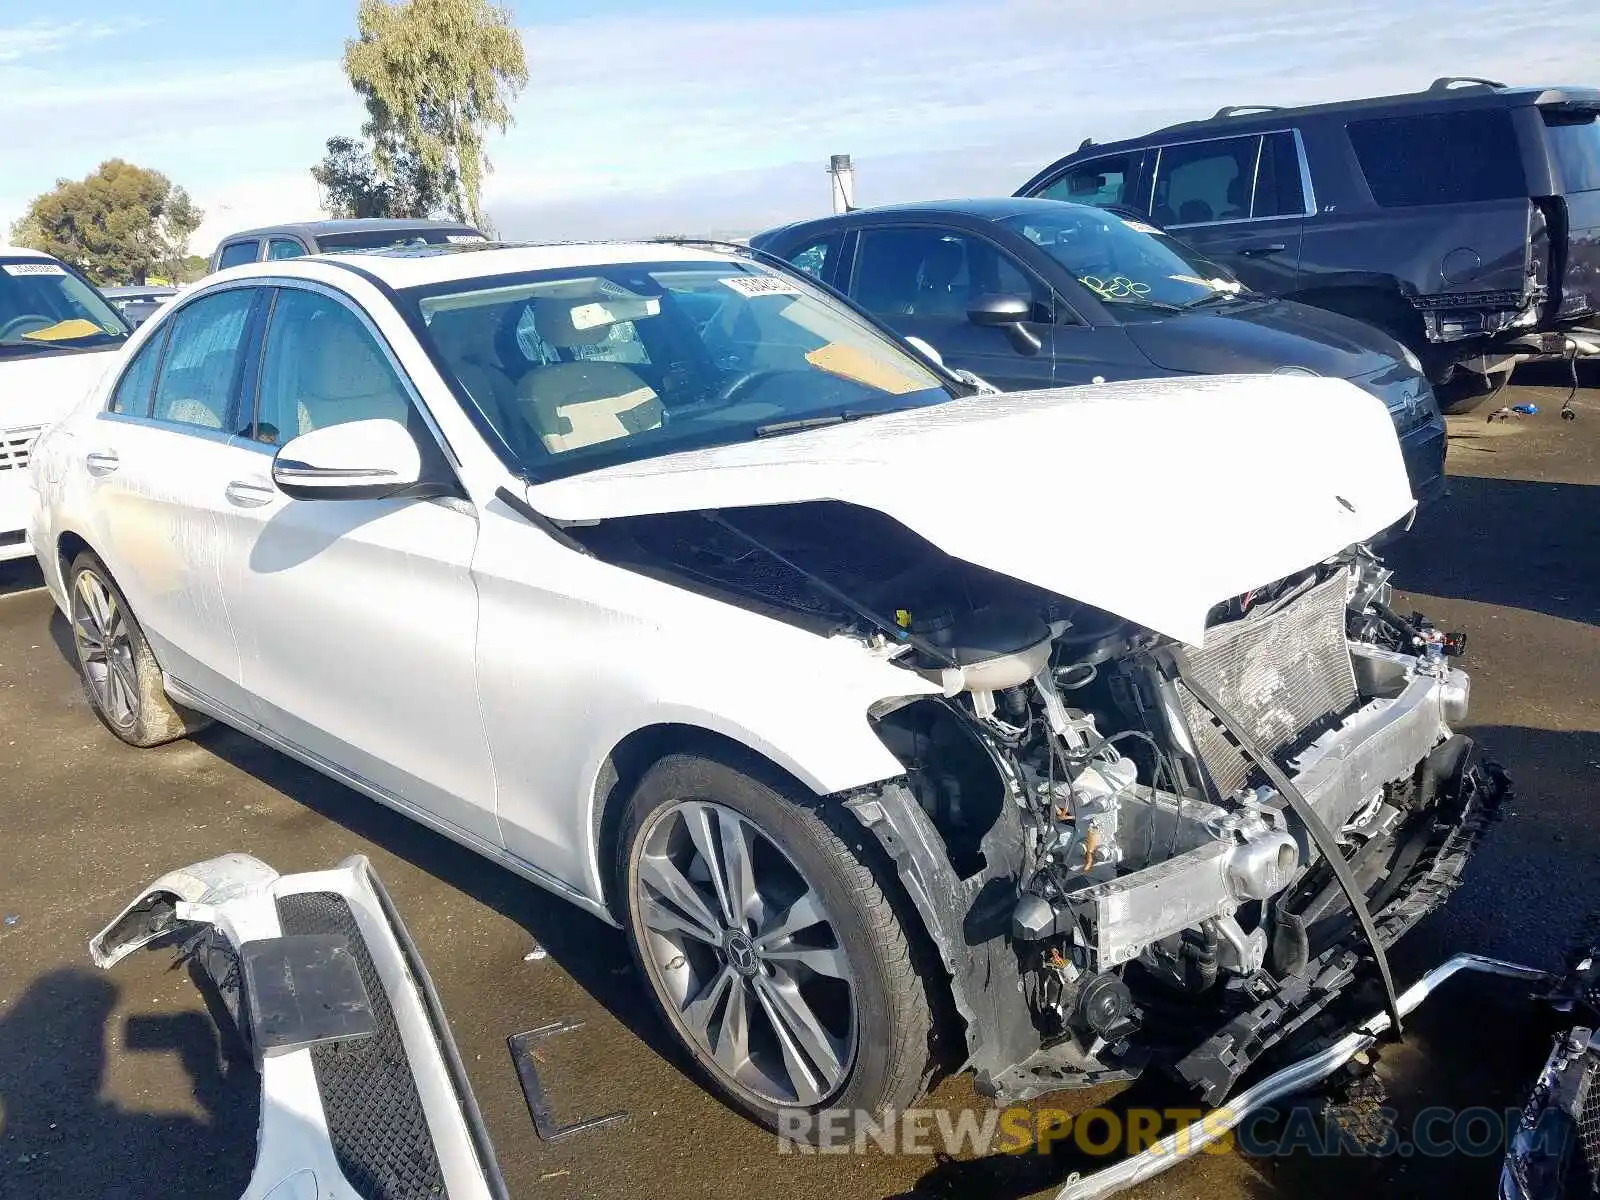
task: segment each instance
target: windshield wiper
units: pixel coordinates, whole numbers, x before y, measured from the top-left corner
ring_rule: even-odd
[[[818,415],[764,424],[754,428],[754,437],[763,438],[836,425],[859,419],[873,414],[867,412],[848,410],[842,412]]]
[[[1186,311],[1216,304],[1220,304],[1244,299],[1249,294],[1241,291],[1215,291],[1188,302],[1183,307]]]

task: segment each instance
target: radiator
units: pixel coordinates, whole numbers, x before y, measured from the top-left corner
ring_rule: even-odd
[[[1205,648],[1180,647],[1176,654],[1180,671],[1209,691],[1264,749],[1273,755],[1297,753],[1357,706],[1355,674],[1346,640],[1346,578],[1337,573],[1274,612],[1261,611],[1208,631]],[[1259,772],[1181,682],[1178,692],[1199,756],[1220,792],[1227,796],[1244,786],[1261,782]]]
[[[29,463],[32,445],[41,431],[41,426],[16,428],[0,429],[0,471],[25,469]]]

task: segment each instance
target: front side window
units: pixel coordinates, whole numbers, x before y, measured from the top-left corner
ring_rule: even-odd
[[[61,263],[39,258],[0,256],[0,360],[56,350],[110,349],[126,341],[130,329],[99,292]]]
[[[594,266],[459,281],[408,290],[402,298],[448,376],[534,478],[550,478],[607,465],[782,433],[794,419],[844,420],[866,412],[941,402],[951,397],[934,374],[853,312],[800,280],[747,261],[699,261]]]
[[[812,243],[800,249],[788,256],[790,262],[799,269],[819,280],[828,281],[834,267],[842,239],[838,234]]]
[[[974,300],[981,295],[1019,295],[1032,298],[1041,310],[1034,319],[1048,322],[1048,296],[1023,268],[990,241],[970,234],[931,228],[869,229],[861,233],[850,295],[868,311],[892,320],[897,317],[927,317],[965,320]]]
[[[268,241],[267,259],[273,261],[289,259],[305,255],[305,249],[297,240],[286,238],[273,238]]]
[[[219,270],[249,263],[256,261],[259,245],[256,240],[231,243],[224,247],[219,258]]]
[[[1147,224],[1084,206],[1062,206],[1049,214],[1029,213],[1001,219],[997,223],[1026,237],[1062,265],[1103,303],[1125,314],[1136,311],[1163,312],[1243,290],[1224,270],[1188,247]]]
[[[160,420],[212,430],[225,429],[245,349],[245,333],[257,288],[234,288],[195,300],[175,314],[170,323],[167,349],[155,390],[151,416]]]
[[[1129,190],[1132,184],[1134,155],[1116,155],[1096,159],[1073,166],[1035,194],[1041,197],[1100,207],[1129,204]]]
[[[312,430],[364,419],[391,419],[409,425],[411,406],[407,392],[365,324],[349,309],[325,294],[287,287],[277,293],[263,346],[256,418],[250,436],[268,445],[279,445]]]
[[[1347,133],[1376,204],[1384,208],[1525,198],[1528,192],[1516,136],[1508,110],[1498,108],[1459,110],[1348,122]]]

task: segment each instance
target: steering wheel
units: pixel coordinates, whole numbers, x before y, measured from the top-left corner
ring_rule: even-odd
[[[772,378],[792,372],[776,369],[752,369],[736,375],[720,387],[715,394],[707,403],[721,407],[730,406],[735,402],[743,399],[749,391]]]
[[[49,327],[59,322],[49,317],[39,314],[23,314],[13,318],[0,327],[0,341],[5,340],[12,332],[15,327],[32,323],[35,328],[41,329]]]

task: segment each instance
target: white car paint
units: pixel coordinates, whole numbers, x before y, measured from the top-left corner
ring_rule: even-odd
[[[629,734],[670,723],[716,732],[765,756],[823,795],[904,774],[867,721],[874,702],[937,689],[854,638],[822,636],[591,558],[531,523],[496,494],[505,491],[558,519],[828,496],[880,508],[957,555],[1031,580],[1092,590],[1081,598],[1181,636],[1197,637],[1202,607],[1309,564],[1396,521],[1411,503],[1392,427],[1380,404],[1351,387],[1320,380],[1216,380],[1196,385],[1129,385],[1104,402],[1060,392],[977,398],[844,427],[595,473],[529,488],[502,463],[457,402],[383,288],[563,266],[660,261],[728,261],[728,256],[675,245],[526,247],[420,256],[357,255],[249,265],[213,275],[139,329],[129,354],[195,300],[222,288],[264,281],[334,289],[370,321],[451,453],[466,500],[292,501],[271,486],[272,448],[219,434],[201,436],[102,413],[113,380],[39,443],[37,546],[52,595],[65,608],[60,539],[79,537],[102,556],[148,634],[172,693],[492,857],[607,919],[596,795],[608,757]],[[1020,492],[1026,517],[1005,535],[974,499],[975,482],[993,478]],[[96,477],[89,454],[117,454],[119,469]],[[1208,566],[1191,541],[1232,564]]]
[[[171,871],[151,883],[89,945],[95,965],[108,970],[134,951],[187,923],[212,929],[236,953],[244,944],[283,937],[277,901],[306,892],[337,896],[347,903],[384,995],[368,997],[373,1005],[388,1002],[448,1193],[452,1200],[492,1200],[506,1193],[486,1135],[474,1136],[474,1122],[481,1122],[465,1078],[454,1079],[445,1040],[451,1036],[441,1012],[430,1017],[427,976],[420,961],[410,961],[402,941],[406,936],[380,895],[380,886],[365,857],[355,856],[331,870],[285,875],[247,854],[231,854]],[[341,1169],[309,1045],[276,1047],[256,1053],[260,1085],[260,1113],[255,1164],[242,1200],[338,1200],[360,1194]],[[412,1152],[401,1144],[391,1151],[398,1157]]]
[[[1343,380],[1254,375],[1161,379],[967,398],[829,428],[634,462],[533,486],[529,503],[553,519],[575,522],[634,514],[834,499],[881,510],[957,557],[1110,611],[1186,642],[1201,644],[1207,612],[1218,602],[1322,560],[1406,517],[1414,504],[1390,418],[1380,401]],[[973,500],[970,484],[1002,480],[1009,505],[1044,522],[996,520]],[[1041,539],[1054,516],[1076,553],[1042,553]],[[1068,521],[1069,505],[1089,519]]]
[[[27,466],[33,443],[40,431],[65,414],[101,379],[117,358],[120,346],[101,350],[66,351],[28,358],[0,359],[0,562],[29,557],[34,553],[26,535],[28,519],[35,503],[34,490]],[[58,260],[37,251],[0,245],[0,257],[19,257],[52,264]]]

